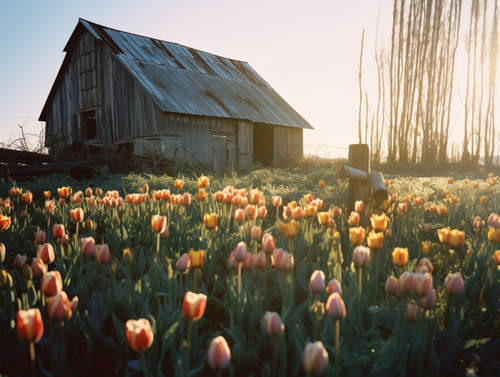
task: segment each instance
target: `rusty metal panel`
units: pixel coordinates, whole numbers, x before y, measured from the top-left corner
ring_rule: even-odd
[[[280,96],[248,63],[218,56],[177,44],[115,30],[83,20],[80,21],[95,36],[108,46],[122,64],[141,84],[150,95],[163,112],[167,112],[239,119],[262,123],[312,129],[311,125]]]

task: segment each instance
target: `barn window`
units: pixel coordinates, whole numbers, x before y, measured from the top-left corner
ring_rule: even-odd
[[[82,141],[97,140],[97,126],[95,110],[82,113]]]

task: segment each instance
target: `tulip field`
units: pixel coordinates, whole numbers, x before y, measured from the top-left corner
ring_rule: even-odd
[[[256,170],[246,175],[188,175],[175,177],[131,174],[126,177],[104,173],[92,180],[81,182],[59,175],[22,183],[0,183],[0,376],[465,376],[500,376],[500,189],[495,175],[485,172],[481,178],[455,174],[443,177],[408,177],[386,176],[389,198],[374,208],[358,200],[353,211],[347,209],[347,180],[341,179],[334,166],[320,169]]]

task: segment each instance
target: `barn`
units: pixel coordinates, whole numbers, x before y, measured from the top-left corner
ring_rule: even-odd
[[[52,154],[66,150],[79,151],[79,155],[89,159],[106,151],[118,154],[122,153],[130,160],[136,160],[143,169],[145,161],[182,161],[215,170],[227,167],[244,169],[256,163],[266,166],[284,166],[303,157],[303,129],[313,129],[311,125],[280,96],[248,63],[215,55],[178,44],[112,29],[80,18],[64,49],[65,57],[38,120],[46,123],[46,142]]]

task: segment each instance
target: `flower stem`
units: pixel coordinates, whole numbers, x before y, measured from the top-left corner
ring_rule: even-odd
[[[242,266],[242,262],[239,262],[238,265],[238,295],[242,294],[241,293],[241,274]]]
[[[192,331],[193,321],[189,320],[188,333],[187,341],[186,354],[186,367],[185,365],[186,372],[186,376],[188,376],[189,370],[190,357],[191,339]]]
[[[358,312],[361,323],[362,321],[361,305],[362,297],[362,282],[363,270],[364,269],[360,268],[358,270],[358,285],[359,291],[358,308]]]
[[[157,233],[157,255],[159,255],[160,247],[160,233]]]
[[[103,284],[103,292],[105,295],[106,287],[105,270],[105,266],[103,263],[102,268]]]
[[[339,361],[339,352],[340,324],[339,320],[335,320],[335,371],[337,376],[339,376],[339,369],[338,371],[339,365],[338,366]]]
[[[30,342],[30,357],[31,363],[30,361],[31,369],[31,376],[34,377],[35,377],[35,351],[34,342]]]
[[[273,364],[272,368],[273,376],[274,377],[276,376],[277,368],[277,336],[273,337],[273,341],[274,345],[273,350]]]
[[[179,289],[178,296],[178,307],[180,307],[181,303],[182,286],[183,274],[182,272],[180,275]]]
[[[144,355],[144,351],[140,351],[140,355],[142,368],[144,377],[147,377],[147,372],[146,368]]]

